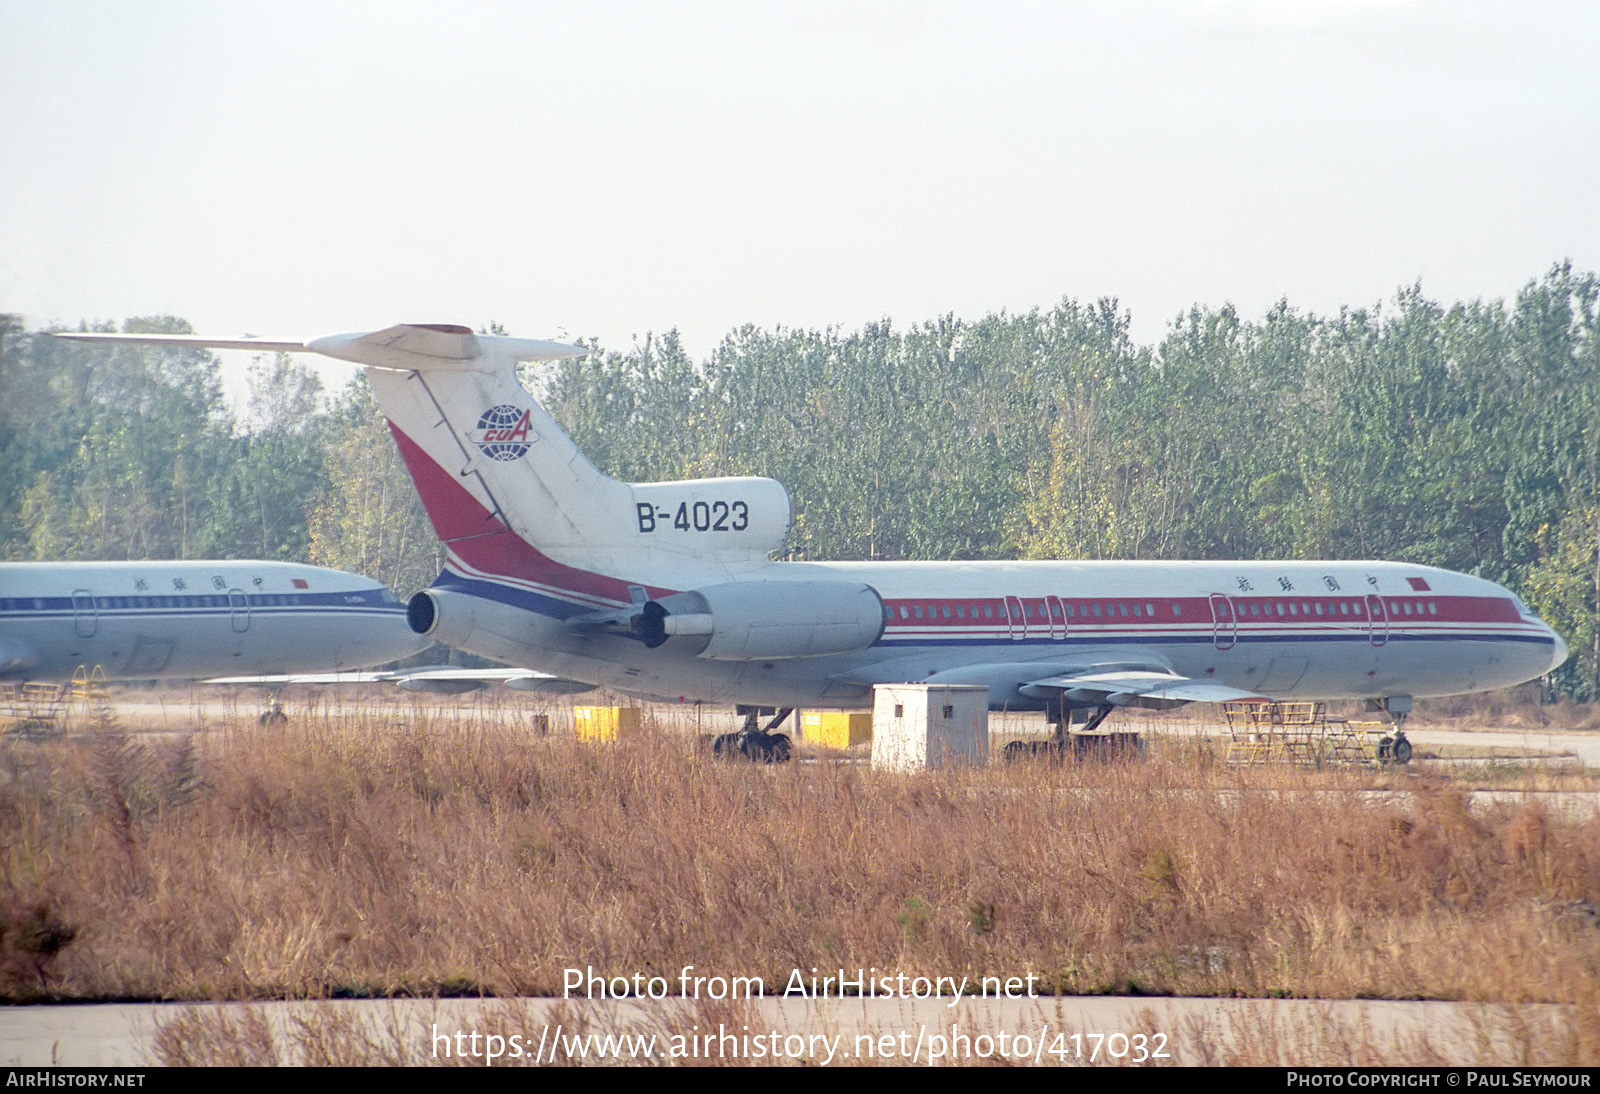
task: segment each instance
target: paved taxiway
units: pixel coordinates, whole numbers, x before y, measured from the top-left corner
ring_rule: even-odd
[[[1268,1051],[1294,1046],[1284,1063],[1367,1066],[1512,1062],[1517,1045],[1495,1040],[1509,1029],[1537,1025],[1550,1038],[1572,1021],[1568,1009],[1540,1004],[1516,1008],[1514,1022],[1502,1007],[1469,1003],[1072,997],[949,1005],[942,1000],[767,1000],[733,1018],[738,1028],[715,1029],[718,1020],[703,1013],[675,1020],[672,1032],[711,1034],[699,1057],[741,1054],[756,1061],[925,1064],[1007,1058],[1014,1063],[1089,1063],[1075,1057],[1097,1051],[1100,1062],[1128,1062],[1141,1050],[1157,1062],[1192,1065],[1225,1063],[1233,1052],[1252,1048],[1251,1062],[1269,1062]],[[558,1012],[559,1001],[450,999],[303,1002],[212,1005],[129,1004],[0,1008],[0,1065],[138,1067],[160,1062],[152,1051],[156,1032],[193,1010],[238,1021],[251,1012],[267,1019],[285,1062],[298,1062],[293,1046],[311,1030],[362,1023],[374,1038],[413,1063],[441,1062],[452,1053],[488,1055],[487,1032],[521,1032],[520,1062],[502,1042],[498,1064],[533,1062],[536,1043],[563,1033],[569,1050],[574,1035],[654,1034],[655,1062],[670,1049],[664,1008],[683,1004],[568,1003]],[[218,1045],[189,1045],[188,1052],[205,1059]],[[591,1039],[588,1059],[601,1063],[603,1049]],[[635,1043],[614,1062],[638,1055]]]

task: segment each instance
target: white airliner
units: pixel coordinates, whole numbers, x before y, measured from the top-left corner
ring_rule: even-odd
[[[419,634],[506,663],[639,697],[776,707],[864,707],[875,682],[986,684],[992,708],[1048,710],[1059,724],[1092,715],[1094,725],[1115,707],[1258,698],[1371,699],[1402,717],[1414,698],[1496,689],[1538,677],[1565,661],[1567,645],[1509,591],[1486,580],[1421,565],[1375,561],[1048,562],[774,562],[792,519],[787,491],[772,479],[744,477],[636,484],[613,480],[592,465],[515,378],[516,363],[582,355],[580,346],[479,334],[450,325],[398,325],[381,331],[328,335],[308,342],[139,335],[70,337],[316,353],[362,365],[449,560],[436,582],[409,601],[410,624]]]
[[[38,682],[68,680],[81,668],[101,667],[108,679],[188,678],[233,673],[281,673],[368,666],[407,657],[429,644],[409,630],[403,605],[378,582],[348,573],[306,565],[267,561],[180,561],[168,562],[0,563],[0,679]]]

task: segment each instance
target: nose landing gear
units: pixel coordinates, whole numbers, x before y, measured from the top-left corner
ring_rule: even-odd
[[[1388,713],[1393,722],[1394,728],[1392,735],[1387,734],[1380,738],[1377,749],[1380,766],[1401,765],[1408,764],[1412,758],[1413,749],[1404,732],[1403,723],[1413,708],[1413,699],[1409,696],[1391,696],[1381,701],[1381,709]]]
[[[1378,758],[1381,765],[1403,765],[1409,763],[1413,754],[1413,749],[1403,730],[1397,724],[1393,736],[1385,735],[1378,743]]]

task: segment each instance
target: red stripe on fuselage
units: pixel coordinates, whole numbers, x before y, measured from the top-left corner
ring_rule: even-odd
[[[501,520],[479,502],[458,478],[446,471],[391,421],[390,430],[438,537],[463,565],[484,575],[532,582],[590,597],[629,603],[628,582],[555,562],[512,531]],[[666,595],[674,590],[646,587],[650,596]]]
[[[920,627],[1020,626],[1025,621],[1029,629],[1186,625],[1214,625],[1214,608],[1207,597],[1138,596],[1124,593],[1084,596],[1080,592],[1051,597],[1028,596],[1017,599],[1025,614],[1020,619],[1009,615],[1005,597],[891,597],[884,600],[893,613],[890,625]],[[1269,597],[1229,597],[1236,617],[1220,621],[1225,625],[1315,628],[1367,627],[1374,624],[1403,629],[1408,626],[1519,624],[1524,621],[1510,598],[1408,593],[1382,595],[1384,614],[1373,615],[1365,596]]]

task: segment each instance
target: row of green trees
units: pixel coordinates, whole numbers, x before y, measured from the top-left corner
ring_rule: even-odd
[[[370,574],[398,589],[420,588],[435,576],[442,559],[421,507],[363,384],[326,400],[317,377],[303,363],[282,356],[259,359],[251,369],[249,402],[242,421],[227,410],[214,357],[204,350],[167,347],[90,347],[24,331],[12,316],[0,316],[0,559],[261,558],[307,561]],[[128,321],[122,329],[138,333],[189,333],[187,323],[162,318]]]
[[[1282,303],[1254,321],[1228,307],[1191,309],[1152,347],[1132,340],[1128,315],[1110,300],[963,321],[950,316],[898,329],[885,320],[854,331],[740,328],[703,361],[692,360],[673,331],[526,377],[578,443],[606,471],[636,481],[728,474],[766,474],[788,485],[797,511],[788,551],[809,558],[1134,558],[1307,557],[1403,559],[1480,573],[1521,591],[1579,651],[1562,684],[1580,696],[1600,695],[1600,350],[1597,276],[1560,264],[1509,301],[1438,304],[1413,287],[1383,305],[1314,317]],[[302,366],[282,359],[260,361],[245,425],[225,414],[210,355],[188,350],[85,347],[40,337],[0,317],[0,553],[12,558],[265,556],[302,559],[369,573],[408,593],[437,572],[439,553],[377,413],[360,383],[327,402]],[[128,325],[128,329],[184,329],[170,319]]]

